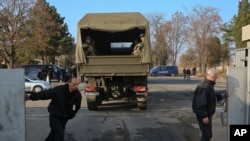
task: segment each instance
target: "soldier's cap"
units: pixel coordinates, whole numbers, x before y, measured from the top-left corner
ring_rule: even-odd
[[[143,34],[138,35],[141,37],[142,37],[146,36]]]

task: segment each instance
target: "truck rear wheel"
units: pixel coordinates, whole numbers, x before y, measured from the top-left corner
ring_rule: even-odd
[[[147,108],[147,102],[138,102],[138,108],[141,110],[146,110]]]
[[[103,99],[104,95],[103,97],[103,93],[100,92],[100,95],[96,96],[96,101],[99,107],[100,106],[102,105],[102,102],[104,98]]]
[[[98,105],[97,102],[87,102],[88,110],[97,110],[98,109]]]

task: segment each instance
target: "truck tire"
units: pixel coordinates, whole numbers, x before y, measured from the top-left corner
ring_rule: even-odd
[[[146,110],[147,108],[147,102],[138,102],[138,108],[141,110]]]
[[[102,104],[102,100],[98,100],[97,102],[98,106],[101,106]]]
[[[96,97],[96,99],[98,106],[101,106],[102,104],[103,99],[103,95],[100,94],[100,95]]]
[[[98,105],[97,102],[87,102],[88,110],[97,110],[98,109]]]

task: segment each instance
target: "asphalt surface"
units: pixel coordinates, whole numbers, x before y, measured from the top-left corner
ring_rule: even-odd
[[[192,95],[195,87],[202,79],[200,78],[193,78],[189,81],[185,80],[181,77],[149,77],[149,85],[148,108],[147,110],[138,110],[135,104],[118,101],[110,102],[104,102],[103,106],[99,107],[99,111],[88,111],[85,98],[83,94],[82,106],[76,117],[68,122],[65,132],[65,141],[199,141],[200,133],[197,122],[191,108]],[[48,113],[46,108],[49,102],[48,100],[46,101],[26,101],[26,141],[43,141],[50,131],[48,119]],[[225,124],[221,125],[221,118],[220,113],[216,113],[213,118],[213,136],[212,141],[227,141],[227,118],[226,113],[224,114]],[[215,89],[218,90],[225,90],[226,85],[225,80],[218,79]],[[62,83],[53,83],[53,85],[59,85]],[[82,89],[83,84],[81,84],[78,89]]]

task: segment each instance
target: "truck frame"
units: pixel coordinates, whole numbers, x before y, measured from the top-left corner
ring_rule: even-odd
[[[76,54],[77,77],[87,84],[84,90],[87,100],[88,110],[97,110],[103,101],[118,100],[125,100],[129,102],[136,102],[139,109],[147,110],[148,81],[148,77],[151,61],[151,53],[149,29],[149,25],[148,21],[141,13],[135,12],[128,13],[87,13],[78,23],[77,35]],[[131,55],[134,48],[130,46],[136,37],[137,38],[143,33],[145,37],[144,46],[142,49],[142,53],[139,57]],[[84,40],[88,36],[95,40],[95,47],[96,55],[90,56],[85,55],[82,47]]]

